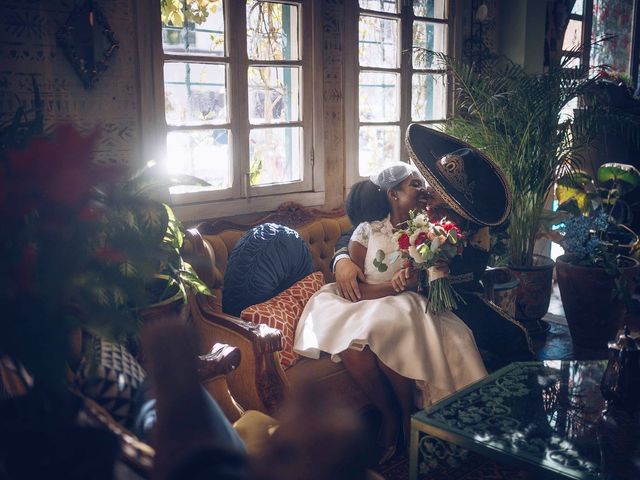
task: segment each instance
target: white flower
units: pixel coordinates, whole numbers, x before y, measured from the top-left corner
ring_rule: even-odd
[[[419,228],[424,227],[426,227],[428,223],[428,216],[423,213],[419,213],[421,214],[416,215],[413,221],[414,225]]]
[[[419,253],[417,248],[413,245],[411,245],[408,250],[408,252],[411,257],[415,262],[416,264],[420,264],[424,263],[424,260],[421,254]]]

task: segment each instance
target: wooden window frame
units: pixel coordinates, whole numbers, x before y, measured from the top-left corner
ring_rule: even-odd
[[[140,65],[141,119],[143,143],[142,155],[146,162],[150,159],[162,160],[166,155],[166,133],[182,127],[168,127],[165,120],[163,67],[166,60],[188,60],[194,62],[216,64],[227,63],[227,92],[229,115],[229,123],[184,128],[191,129],[229,129],[232,138],[241,139],[230,142],[232,165],[232,185],[229,189],[201,191],[167,195],[167,200],[181,220],[189,221],[273,210],[283,201],[294,200],[307,206],[324,204],[324,140],[322,106],[322,76],[316,73],[322,71],[322,12],[320,2],[309,0],[269,0],[278,3],[295,5],[299,7],[300,29],[299,38],[301,59],[293,61],[259,61],[249,60],[246,49],[246,25],[245,2],[239,7],[239,0],[222,0],[225,11],[225,56],[221,57],[177,54],[166,54],[163,50],[159,0],[141,0],[138,5],[138,45]],[[255,125],[249,124],[247,68],[252,65],[297,66],[303,67],[300,82],[300,121]],[[248,186],[249,158],[249,134],[251,129],[287,127],[303,126],[301,173],[303,180],[272,185]]]
[[[450,78],[445,69],[436,69],[414,68],[412,62],[413,21],[425,20],[432,23],[439,23],[447,26],[447,52],[451,55],[454,51],[454,12],[455,0],[446,0],[445,6],[446,18],[416,17],[413,13],[413,0],[398,0],[402,10],[398,14],[361,9],[358,0],[345,0],[345,66],[355,66],[345,68],[345,169],[346,191],[355,183],[366,178],[359,175],[359,125],[382,125],[399,126],[401,135],[400,144],[400,161],[408,161],[408,154],[404,144],[404,133],[411,122],[411,94],[402,95],[402,92],[411,92],[413,73],[430,73],[443,74],[446,85],[445,114],[443,119],[423,121],[417,122],[426,125],[442,124],[453,110],[453,93]],[[399,68],[360,67],[358,55],[358,31],[359,17],[361,13],[378,17],[399,19],[400,27],[400,56]],[[400,109],[399,120],[395,122],[361,122],[359,118],[358,87],[359,83],[359,74],[363,71],[381,71],[401,74],[399,105]],[[403,27],[409,24],[409,28]]]

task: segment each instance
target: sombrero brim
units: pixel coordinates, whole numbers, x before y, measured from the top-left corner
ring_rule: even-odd
[[[454,211],[465,218],[481,225],[492,226],[502,224],[511,212],[512,196],[505,175],[497,165],[477,149],[456,138],[433,129],[413,123],[407,129],[405,141],[411,160],[428,182]],[[463,156],[463,175],[452,176],[438,168],[437,164],[444,156],[463,149],[468,149]]]

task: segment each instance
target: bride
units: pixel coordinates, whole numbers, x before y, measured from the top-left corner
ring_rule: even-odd
[[[400,433],[406,446],[409,433],[409,419],[415,402],[421,408],[487,375],[470,329],[453,312],[434,314],[426,312],[427,298],[417,293],[418,271],[403,267],[401,260],[390,264],[385,272],[380,272],[373,263],[377,250],[383,250],[387,256],[398,248],[392,236],[393,227],[407,221],[411,210],[428,208],[429,195],[423,178],[415,168],[399,162],[385,168],[372,178],[376,188],[367,180],[354,185],[349,196],[361,196],[367,203],[384,205],[388,214],[379,220],[360,223],[354,231],[349,246],[349,256],[365,273],[365,282],[360,285],[361,301],[355,302],[340,297],[335,283],[325,285],[307,303],[297,327],[293,349],[302,356],[318,358],[321,352],[328,352],[336,362],[341,360],[358,385],[383,415],[378,439],[382,463],[393,457]],[[370,198],[362,196],[365,190]]]

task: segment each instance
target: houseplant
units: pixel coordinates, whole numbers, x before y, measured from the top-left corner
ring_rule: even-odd
[[[72,126],[64,125],[57,128],[51,137],[40,136],[32,138],[25,148],[9,151],[0,166],[0,206],[3,222],[0,238],[0,247],[5,264],[0,279],[0,306],[5,314],[0,322],[0,355],[24,366],[34,380],[23,379],[37,390],[47,392],[64,390],[69,335],[76,327],[116,341],[136,333],[140,323],[139,310],[156,300],[147,287],[158,273],[165,275],[159,291],[192,287],[204,292],[206,288],[180,256],[182,233],[178,222],[168,206],[153,198],[153,192],[170,185],[201,182],[191,177],[161,175],[158,167],[149,167],[128,178],[124,169],[98,165],[91,160],[97,138],[97,131],[83,137]]]
[[[565,110],[570,101],[590,92],[598,76],[589,76],[586,68],[569,69],[566,64],[551,67],[543,74],[530,74],[521,67],[502,57],[487,60],[479,70],[445,55],[434,53],[452,74],[455,82],[457,106],[457,115],[446,123],[446,131],[481,149],[503,169],[514,193],[512,211],[509,221],[509,266],[520,280],[515,318],[524,321],[531,334],[540,330],[540,319],[547,311],[550,299],[553,262],[548,258],[534,255],[534,248],[543,214],[555,181],[564,170],[574,168],[580,159],[579,152],[590,140],[588,124],[593,118],[586,115],[580,116],[580,126],[572,116],[565,115]]]
[[[613,339],[619,328],[635,282],[640,272],[640,263],[634,257],[622,256],[619,252],[628,253],[632,244],[638,242],[638,236],[620,222],[629,221],[627,208],[621,208],[625,203],[624,196],[640,185],[640,172],[631,165],[611,163],[600,166],[596,176],[597,182],[582,170],[559,177],[556,192],[560,211],[565,213],[561,227],[554,239],[564,247],[566,253],[558,257],[556,265],[559,288],[574,346],[605,349],[609,340]],[[621,248],[620,239],[627,244]]]

